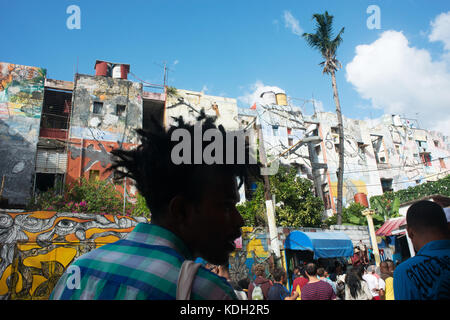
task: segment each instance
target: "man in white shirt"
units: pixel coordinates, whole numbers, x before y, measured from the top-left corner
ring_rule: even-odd
[[[372,294],[373,298],[373,300],[379,300],[383,297],[384,297],[385,288],[385,284],[384,280],[379,277],[376,273],[376,266],[374,265],[370,265],[367,269],[366,273],[363,276],[363,278],[367,283]]]

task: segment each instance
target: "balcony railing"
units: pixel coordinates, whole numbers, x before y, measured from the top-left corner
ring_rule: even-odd
[[[66,140],[68,135],[68,130],[66,129],[45,128],[43,128],[41,127],[39,136],[43,138],[47,138],[58,139]]]

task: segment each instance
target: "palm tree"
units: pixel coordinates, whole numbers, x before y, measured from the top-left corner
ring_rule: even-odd
[[[332,81],[333,94],[336,107],[336,111],[338,120],[339,144],[339,155],[338,178],[337,216],[337,223],[339,226],[342,222],[342,210],[343,188],[344,158],[344,140],[343,123],[339,99],[336,82],[335,72],[342,67],[340,62],[336,58],[336,51],[342,41],[342,35],[344,31],[343,27],[334,39],[332,39],[333,27],[333,16],[329,15],[327,11],[323,14],[314,14],[313,18],[316,22],[316,29],[314,34],[310,33],[302,33],[309,46],[320,51],[321,55],[325,60],[318,65],[323,66],[323,73],[330,74]]]

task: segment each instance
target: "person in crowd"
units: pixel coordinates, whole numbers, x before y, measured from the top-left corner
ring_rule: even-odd
[[[394,265],[393,261],[388,259],[389,260],[384,261],[380,263],[380,272],[381,272],[380,276],[385,282],[385,300],[394,300],[393,278],[393,274],[395,266]]]
[[[369,264],[369,258],[368,249],[366,245],[364,243],[362,251],[362,263],[365,267],[366,266]]]
[[[336,282],[338,277],[344,275],[345,273],[344,269],[344,265],[339,261],[336,260],[334,264],[334,270],[330,275],[330,279],[335,282]]]
[[[296,266],[297,267],[294,267],[292,275],[292,281],[295,281],[295,279],[301,276],[300,267]]]
[[[330,284],[333,289],[333,290],[336,295],[336,286],[334,282],[329,279],[329,275],[327,271],[323,267],[319,267],[317,270],[317,274],[320,280],[324,281]]]
[[[353,268],[354,267],[356,267],[362,264],[361,254],[360,251],[359,247],[354,247],[354,253],[351,259]]]
[[[171,300],[177,297],[177,281],[184,261],[193,261],[199,257],[215,265],[227,263],[231,252],[235,250],[234,240],[240,236],[244,220],[235,206],[239,201],[239,188],[250,176],[261,180],[259,165],[252,159],[248,145],[241,152],[245,153],[244,161],[236,161],[239,149],[236,143],[233,149],[227,144],[219,145],[220,153],[213,163],[202,158],[203,150],[207,151],[210,143],[205,141],[199,144],[187,143],[186,135],[193,140],[194,136],[203,136],[207,130],[223,141],[227,140],[227,133],[222,125],[216,126],[214,117],[208,117],[202,109],[195,123],[186,123],[182,117],[176,118],[174,124],[166,128],[155,119],[148,130],[136,129],[141,144],[136,148],[128,150],[117,149],[112,151],[114,178],[118,182],[125,177],[135,181],[138,192],[144,197],[151,212],[151,223],[138,223],[126,238],[100,247],[81,256],[71,264],[79,270],[80,279],[77,291],[66,285],[73,275],[70,268],[61,276],[51,295],[51,299],[72,300],[124,299],[143,300]],[[216,300],[237,299],[234,289],[221,277],[200,266],[193,279],[190,293],[191,300]],[[235,161],[229,161],[231,150]],[[184,134],[180,143],[180,132]],[[184,155],[181,161],[180,149]]]
[[[239,279],[238,284],[242,289],[245,293],[247,296],[248,289],[250,282],[251,281],[247,278],[244,278],[240,280]],[[248,299],[247,297],[246,300]]]
[[[298,296],[298,292],[294,292],[291,296],[288,291],[285,286],[286,285],[287,277],[286,272],[282,269],[276,268],[272,273],[272,274],[274,281],[273,286],[269,289],[268,296],[268,300],[296,300]]]
[[[260,286],[262,290],[264,298],[264,300],[267,300],[268,296],[269,289],[271,288],[273,284],[271,280],[267,279],[265,276],[265,268],[263,264],[255,264],[253,267],[253,272],[256,277],[254,281],[250,283],[247,294],[248,298],[248,300],[252,300],[252,294],[255,287],[255,285]]]
[[[375,265],[371,265],[367,267],[367,271],[366,272],[362,277],[367,283],[372,294],[373,298],[373,300],[379,300],[384,299],[385,284],[384,280],[380,278],[378,274],[376,274],[376,269],[377,269]]]
[[[308,263],[306,266],[305,272],[309,280],[307,284],[305,284],[301,290],[301,300],[335,300],[336,296],[331,285],[324,281],[319,280],[317,276],[317,265],[314,263]]]
[[[295,279],[293,283],[291,294],[291,295],[295,292],[299,293],[298,294],[298,300],[302,299],[301,298],[301,291],[304,285],[309,281],[307,276],[305,272],[305,267],[303,266],[301,267],[300,268],[300,276]]]
[[[394,274],[394,290],[395,300],[423,300],[450,299],[450,237],[445,214],[441,206],[431,201],[423,200],[415,203],[409,207],[406,217],[407,227],[407,233],[414,247],[416,254],[396,267]]]
[[[362,277],[364,273],[364,268],[362,265],[357,267],[353,268],[346,274],[345,279],[345,300],[372,300],[373,298],[371,291],[366,281]]]
[[[217,266],[218,272],[217,274],[222,277],[225,278],[234,290],[239,300],[247,300],[247,295],[244,291],[239,285],[239,284],[234,281],[232,281],[230,275],[229,270],[229,266],[228,264],[225,264]]]

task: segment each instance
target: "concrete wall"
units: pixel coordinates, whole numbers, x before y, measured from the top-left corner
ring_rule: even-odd
[[[345,207],[353,201],[355,193],[364,193],[369,196],[382,194],[382,191],[375,158],[367,126],[365,122],[360,120],[355,120],[343,117],[344,133],[344,172],[343,203]],[[321,183],[328,183],[333,207],[334,209],[337,201],[337,171],[339,163],[339,154],[335,147],[339,142],[339,135],[333,132],[332,129],[338,126],[337,118],[334,113],[326,112],[319,112],[314,119],[320,123],[320,131],[322,139],[319,158],[319,162],[326,163],[328,167],[327,171],[321,170]],[[364,145],[364,149],[359,148]]]
[[[126,80],[100,76],[93,76],[77,74],[75,81],[73,95],[73,112],[71,120],[71,124],[70,137],[104,141],[128,143],[138,144],[138,137],[133,129],[142,128],[142,84]],[[93,102],[103,102],[103,109],[101,114],[93,114]],[[116,116],[116,107],[118,104],[126,106],[125,112],[120,116]]]
[[[8,199],[10,205],[25,205],[29,200],[31,196],[35,166],[35,159],[43,101],[44,84],[46,73],[46,69],[5,63],[0,63],[0,180],[0,186],[2,177],[5,177],[4,184],[3,197]]]
[[[232,98],[206,95],[201,92],[189,91],[190,90],[177,89],[176,94],[167,94],[165,119],[165,123],[167,126],[173,123],[172,117],[182,116],[186,122],[192,122],[199,115],[199,111],[203,108],[208,116],[217,116],[216,125],[223,125],[226,130],[236,130],[239,128],[237,103],[236,99]]]
[[[70,142],[68,156],[68,165],[66,182],[70,184],[80,177],[89,178],[89,171],[98,170],[100,179],[110,179],[112,173],[107,170],[112,162],[110,151],[117,148],[131,149],[139,143],[135,129],[142,128],[143,112],[142,84],[121,79],[101,76],[95,76],[76,74],[73,95],[73,111],[70,126]],[[102,112],[95,115],[93,108],[94,102],[103,102]],[[120,115],[116,114],[116,105],[124,105],[126,110]],[[134,194],[136,190],[131,185],[131,181],[127,181],[128,193]],[[118,186],[118,191],[123,192],[122,186]]]
[[[386,156],[386,164],[379,166],[379,172],[380,178],[388,179],[392,179],[392,189],[396,191],[428,181],[433,181],[444,177],[449,174],[450,166],[450,147],[448,143],[448,138],[439,133],[416,128],[410,123],[404,120],[387,115],[382,118],[381,123],[369,129],[370,134],[382,135]],[[424,151],[429,152],[431,157],[431,166],[425,166],[422,162],[419,154]],[[422,141],[426,142],[425,147],[419,148],[417,141]],[[438,159],[442,159],[443,167],[440,160]]]

